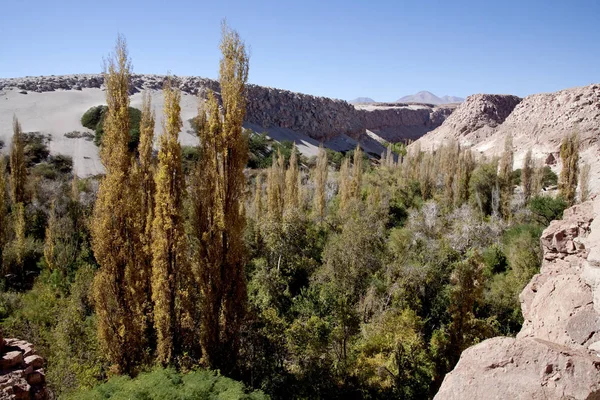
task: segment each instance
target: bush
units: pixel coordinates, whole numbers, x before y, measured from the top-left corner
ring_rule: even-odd
[[[545,189],[545,187],[556,186],[558,183],[558,176],[553,172],[549,166],[545,166],[543,169],[543,174],[542,185]]]
[[[108,107],[104,105],[100,105],[98,106],[92,107],[84,113],[81,119],[81,124],[87,128],[95,131],[95,137],[94,141],[97,146],[100,146],[102,141],[102,137],[104,133],[104,122]],[[129,106],[130,126],[130,139],[128,145],[130,151],[135,151],[139,142],[141,114],[140,110]]]
[[[172,369],[157,368],[151,372],[143,373],[134,379],[123,376],[113,378],[91,390],[81,391],[65,398],[70,399],[77,399],[102,400],[106,399],[121,400],[137,399],[142,400],[153,400],[172,399],[183,400],[202,399],[253,400],[270,399],[267,395],[259,391],[250,392],[239,382],[219,375],[213,372],[200,370],[184,374],[179,373]]]
[[[192,170],[194,166],[200,159],[200,149],[196,146],[182,146],[182,167],[185,175],[188,175]]]
[[[552,220],[561,219],[564,211],[568,205],[561,197],[539,196],[534,196],[529,203],[529,210],[532,212],[534,221],[543,226],[548,226]]]
[[[47,144],[50,139],[48,136],[45,136],[39,132],[26,132],[23,136],[25,161],[28,168],[41,162],[46,160],[50,153]]]

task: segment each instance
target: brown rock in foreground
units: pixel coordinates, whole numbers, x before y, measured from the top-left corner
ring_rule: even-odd
[[[600,196],[592,200],[566,210],[562,220],[553,222],[542,234],[541,240],[544,256],[541,270],[524,289],[520,296],[524,321],[521,331],[516,338],[499,337],[487,340],[464,351],[454,370],[447,374],[435,400],[471,399],[600,399],[600,301],[600,265],[598,256],[600,248]]]
[[[8,339],[2,340],[0,335],[0,347],[3,351],[0,355],[0,400],[47,400],[49,397],[45,384],[45,374],[43,368],[44,360],[38,355],[36,355],[32,344],[18,339]]]

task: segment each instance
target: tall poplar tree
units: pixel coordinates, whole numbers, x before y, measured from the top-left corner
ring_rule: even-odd
[[[576,193],[578,176],[579,150],[579,139],[577,134],[575,133],[564,138],[560,148],[560,155],[562,162],[562,168],[559,179],[558,187],[560,195],[564,198],[566,202],[570,205],[574,204]]]
[[[296,210],[299,205],[299,185],[298,183],[299,175],[297,153],[295,144],[294,143],[292,150],[287,171],[286,170],[285,183],[285,201],[284,203],[286,210]]]
[[[168,82],[162,90],[165,95],[163,133],[160,139],[159,159],[155,181],[156,189],[154,218],[152,228],[152,298],[154,305],[154,324],[157,336],[157,360],[163,364],[169,364],[181,349],[180,344],[182,339],[180,329],[183,310],[181,294],[187,280],[187,268],[186,245],[182,212],[184,189],[184,179],[181,160],[181,147],[177,138],[182,127],[180,101],[181,93]]]
[[[95,277],[92,292],[97,315],[99,341],[108,358],[118,372],[130,372],[134,370],[145,348],[142,310],[139,305],[144,301],[138,298],[140,280],[140,272],[138,254],[136,222],[132,215],[132,210],[138,207],[137,190],[131,183],[131,155],[128,149],[129,133],[129,83],[131,72],[131,63],[129,58],[125,38],[118,36],[115,51],[105,62],[104,80],[106,88],[107,109],[104,124],[104,134],[100,156],[107,173],[100,183],[91,223],[92,247],[100,268]]]
[[[504,150],[500,160],[498,177],[500,190],[500,210],[502,215],[505,219],[509,219],[511,215],[511,211],[510,204],[513,192],[512,177],[512,173],[514,158],[514,153],[512,136],[508,135],[505,140]]]
[[[243,171],[248,159],[247,138],[243,135],[242,126],[246,110],[246,84],[248,77],[249,57],[244,44],[237,32],[223,24],[222,38],[220,46],[222,54],[219,73],[222,105],[222,111],[214,94],[210,92],[207,100],[208,121],[199,130],[202,159],[195,181],[202,186],[198,191],[205,195],[201,198],[197,197],[193,221],[195,236],[199,244],[196,260],[202,303],[202,328],[201,343],[205,365],[218,369],[226,373],[230,372],[234,367],[239,347],[239,335],[246,309],[247,298],[245,276],[246,251],[243,240],[245,221],[243,206],[244,189],[246,181]]]
[[[533,180],[534,178],[534,162],[532,156],[532,152],[529,148],[525,156],[521,174],[521,181],[523,189],[524,197],[526,202],[531,198],[534,186]]]
[[[320,222],[325,218],[326,206],[326,187],[328,172],[328,167],[327,154],[322,144],[321,144],[318,151],[316,166],[314,172],[315,187],[314,204],[314,210]]]
[[[353,161],[352,176],[351,193],[352,197],[357,198],[361,197],[362,182],[363,168],[363,154],[359,144],[357,146],[354,153]]]
[[[10,181],[11,197],[13,204],[22,203],[25,201],[26,169],[24,153],[24,146],[22,128],[16,116],[13,116],[13,134],[9,158],[10,166]]]

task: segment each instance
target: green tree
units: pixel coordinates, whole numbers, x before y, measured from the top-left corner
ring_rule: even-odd
[[[538,194],[533,192],[534,186],[535,186],[533,181],[534,177],[534,162],[532,156],[532,152],[530,148],[526,154],[524,160],[523,166],[521,174],[521,182],[526,203],[531,198],[532,194]]]

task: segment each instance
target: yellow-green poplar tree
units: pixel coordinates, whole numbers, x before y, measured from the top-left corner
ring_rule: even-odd
[[[314,209],[319,221],[324,221],[326,210],[326,186],[328,175],[328,165],[327,154],[322,144],[320,146],[318,152],[316,166],[314,172],[315,189],[314,202]]]
[[[239,346],[239,335],[246,309],[247,298],[245,276],[246,251],[243,240],[245,225],[243,199],[246,180],[243,173],[248,157],[247,138],[243,135],[242,126],[246,110],[246,84],[248,77],[249,58],[244,43],[237,32],[224,25],[220,47],[222,54],[219,73],[222,104],[222,113],[214,94],[209,93],[207,105],[209,121],[199,130],[202,161],[198,169],[196,182],[204,187],[198,190],[204,196],[197,199],[193,224],[198,246],[197,264],[202,303],[202,322],[201,345],[205,364],[212,368],[218,368],[226,374],[234,368]]]
[[[21,202],[16,204],[15,209],[15,247],[16,259],[18,271],[14,271],[20,276],[23,276],[24,271],[24,267],[26,246],[26,232],[25,209],[24,204]]]
[[[564,198],[566,202],[570,205],[574,204],[576,194],[578,174],[579,152],[579,139],[577,134],[575,133],[564,138],[560,148],[560,155],[562,162],[562,169],[559,178],[558,187],[560,195]]]
[[[508,135],[505,140],[504,150],[499,163],[499,172],[498,176],[500,189],[500,212],[505,219],[509,219],[511,215],[511,209],[510,204],[513,192],[512,177],[512,172],[514,160],[514,153],[512,135]]]
[[[145,325],[146,336],[149,338],[154,336],[153,328],[152,313],[151,279],[152,275],[152,233],[154,216],[155,178],[156,165],[153,155],[153,147],[155,123],[155,116],[152,108],[151,97],[148,92],[144,92],[143,96],[140,126],[140,140],[138,146],[138,160],[133,159],[133,180],[138,190],[139,206],[132,210],[136,218],[136,229],[138,233],[137,245],[139,254],[139,277],[141,281],[136,287],[139,291],[135,298],[144,299],[144,304],[138,304],[141,308],[139,312],[142,319],[140,323]]]
[[[297,156],[296,147],[295,144],[292,148],[289,164],[285,177],[285,200],[284,205],[287,210],[297,210],[299,203],[299,186],[298,182],[299,178],[298,161]]]
[[[272,165],[268,172],[267,179],[267,212],[269,221],[277,222],[281,220],[283,212],[284,198],[284,183],[285,179],[284,162],[283,157],[279,150],[276,155],[273,155]]]
[[[346,208],[351,197],[351,193],[350,162],[348,157],[345,157],[341,165],[339,173],[339,209],[343,212]]]
[[[116,372],[130,372],[134,370],[144,350],[144,328],[141,306],[144,299],[139,299],[139,285],[141,284],[137,242],[139,237],[132,211],[139,206],[136,188],[131,183],[131,155],[128,149],[129,133],[129,83],[131,72],[131,67],[125,39],[119,35],[114,52],[105,63],[104,80],[106,91],[107,110],[104,125],[104,133],[100,155],[107,174],[100,182],[96,203],[94,207],[91,226],[92,246],[99,268],[94,280],[92,291],[97,316],[99,341]]]
[[[184,179],[181,160],[181,147],[177,138],[182,127],[180,101],[181,93],[168,82],[162,89],[165,97],[163,134],[160,138],[157,171],[155,181],[156,189],[154,218],[152,228],[152,298],[154,305],[154,325],[157,336],[157,360],[163,364],[169,364],[179,352],[182,338],[180,331],[184,300],[180,297],[188,278],[184,223],[182,214],[184,189]]]
[[[359,144],[357,146],[354,153],[352,173],[351,194],[352,197],[360,199],[361,197],[362,182],[363,168],[363,154]]]
[[[21,203],[25,201],[26,169],[24,153],[24,145],[22,129],[16,115],[13,119],[13,134],[9,158],[10,166],[10,180],[11,196],[13,204]]]
[[[523,189],[524,198],[526,202],[531,198],[534,186],[533,182],[534,176],[534,162],[532,156],[532,152],[529,148],[525,156],[521,173],[521,181]]]

